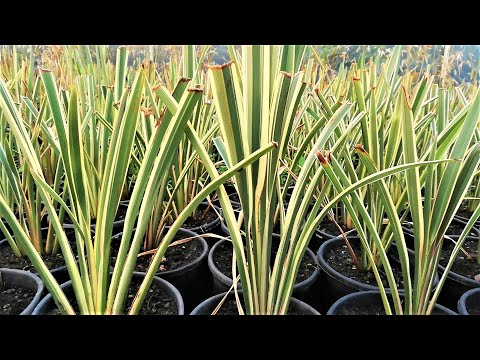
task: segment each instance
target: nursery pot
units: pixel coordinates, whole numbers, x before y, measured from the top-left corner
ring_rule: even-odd
[[[341,232],[329,218],[325,217],[324,219],[329,222],[334,230],[320,229],[321,223],[315,230],[314,236],[316,240],[320,247],[325,241],[336,238],[341,236]],[[357,236],[357,233],[355,229],[344,229],[344,231],[348,237],[353,236]],[[336,216],[338,216],[339,209],[334,208],[333,210]],[[318,248],[313,251],[318,251]],[[340,224],[339,224],[340,226],[345,227]]]
[[[464,293],[460,298],[458,302],[458,313],[461,315],[480,315],[480,288],[474,288]]]
[[[122,219],[118,220],[114,220],[112,233],[114,234],[118,232],[119,231],[123,230],[125,219]],[[127,201],[120,201],[119,204],[118,209],[122,209],[126,212],[128,207],[129,201],[130,200],[125,200]],[[69,218],[64,218],[64,225],[71,226],[73,226],[73,223],[71,223]],[[93,223],[89,226],[94,230],[96,226],[96,223]]]
[[[211,296],[211,285],[212,281],[210,272],[208,269],[207,261],[209,246],[203,237],[198,237],[198,234],[190,230],[180,228],[176,233],[183,238],[195,237],[194,241],[198,241],[201,245],[201,255],[191,262],[172,270],[158,271],[155,275],[168,281],[180,291],[185,305],[185,311],[189,312],[200,302]],[[120,241],[123,233],[118,233],[112,239],[112,241]],[[166,226],[164,231],[168,231],[170,227]]]
[[[226,242],[229,240],[221,240],[213,246],[208,256],[208,267],[213,276],[213,294],[217,294],[227,292],[233,284],[233,279],[223,274],[216,266],[214,260],[214,256],[221,245],[228,243]],[[294,285],[293,291],[293,295],[298,299],[312,303],[311,301],[315,299],[312,293],[319,276],[319,272],[318,268],[315,268],[314,272],[306,279]],[[307,248],[306,253],[317,267],[318,265],[315,255],[311,250]],[[241,284],[238,284],[236,288],[241,289]]]
[[[221,220],[217,215],[214,220],[209,221],[199,226],[188,228],[185,227],[185,223],[182,227],[184,229],[189,230],[196,233],[200,235],[205,234],[211,232],[220,224],[220,220]],[[220,208],[218,206],[212,205],[211,205],[207,202],[201,202],[197,208],[197,212],[201,212],[205,210],[207,207],[211,207],[211,206],[215,207],[216,212],[222,216],[222,212]]]
[[[209,298],[198,305],[189,315],[211,315],[211,314],[226,294],[226,292],[214,296]],[[312,307],[306,303],[300,300],[296,299],[292,297],[290,303],[292,307],[298,315],[320,315],[320,313]],[[235,296],[233,291],[228,295],[228,299],[231,299]],[[239,297],[242,298],[242,291],[238,291]]]
[[[230,234],[229,230],[225,222],[225,220],[222,220],[220,225],[222,232],[226,235],[224,236],[229,236]],[[280,242],[280,238],[281,238],[280,234],[272,232],[272,239],[273,243],[275,243],[279,244]]]
[[[384,309],[382,299],[379,291],[362,291],[349,294],[337,300],[330,308],[327,313],[327,315],[374,315],[367,312],[367,309],[374,307],[383,310]],[[432,313],[432,315],[458,315],[455,312],[441,305],[436,304]],[[387,293],[387,295],[391,301],[391,294]],[[403,294],[399,294],[400,298],[403,299]],[[354,309],[360,313],[351,312]],[[392,302],[391,304],[392,311],[394,311]]]
[[[54,276],[58,283],[63,283],[69,280],[70,278],[68,272],[67,266],[65,265],[56,268],[50,269],[50,273]],[[7,239],[4,239],[0,241],[0,249],[3,247],[8,247],[9,245]],[[42,233],[42,237],[46,237],[48,233],[48,226],[47,228],[43,228],[41,229]],[[63,227],[66,230],[74,230],[74,229],[73,225],[64,224]],[[92,228],[92,234],[96,233],[95,232]],[[59,247],[59,252],[61,252],[60,248]],[[34,272],[35,275],[38,272]],[[47,291],[46,287],[44,291]]]
[[[178,315],[184,315],[184,305],[182,297],[179,291],[171,284],[167,281],[156,276],[153,278],[153,283],[160,287],[169,295],[173,298],[177,307],[178,311]],[[45,315],[52,310],[56,308],[54,300],[51,294],[47,294],[38,304],[33,311],[31,315]],[[74,297],[74,292],[71,279],[60,286],[62,290],[68,298]],[[134,272],[132,278],[133,279],[142,279],[145,277],[145,273],[139,272]]]
[[[454,219],[459,220],[466,223],[471,219],[467,217],[462,215],[459,215],[458,212],[457,213],[454,217]],[[474,228],[476,228],[480,227],[480,220],[478,219],[477,219],[474,224]]]
[[[448,273],[438,299],[438,302],[452,310],[457,309],[459,299],[468,291],[474,289],[480,289],[480,282],[479,282],[450,270]],[[439,273],[443,274],[445,270],[445,267],[439,264]]]
[[[407,245],[407,247],[413,250],[414,246],[413,229],[410,228],[403,224],[402,227]],[[450,224],[455,224],[462,228],[466,227],[468,221],[461,220],[456,215]],[[480,237],[480,231],[475,225],[471,228],[469,236]],[[449,234],[449,230],[448,227],[445,235],[451,238],[454,240],[458,240],[460,236],[459,234],[455,235],[456,234]]]
[[[235,196],[238,197],[237,193],[235,192],[228,194],[228,197],[233,208],[235,212],[240,211],[241,207],[241,203],[238,201],[233,199]],[[221,205],[219,200],[218,198],[213,201],[213,204],[217,206],[217,207],[221,207]]]
[[[339,299],[346,295],[360,291],[378,291],[379,289],[377,285],[371,285],[350,278],[337,271],[327,262],[326,257],[328,251],[339,246],[342,246],[345,242],[343,236],[326,241],[318,250],[317,257],[320,267],[325,275],[320,277],[320,285],[322,297],[322,309],[326,310]],[[357,237],[347,237],[350,243],[358,242],[361,240]],[[438,274],[435,275],[435,287],[439,280]],[[399,262],[395,258],[390,258],[390,262],[392,263]],[[408,252],[410,257],[414,256],[413,250]],[[398,289],[399,293],[403,293],[404,289]],[[387,292],[390,288],[386,288]]]
[[[209,248],[207,243],[203,237],[197,237],[196,239],[202,243],[202,252],[200,256],[192,262],[176,269],[159,272],[157,272],[157,276],[161,277],[174,285],[181,292],[185,305],[185,310],[188,314],[197,304],[210,296],[211,278],[207,263]],[[199,236],[195,232],[185,229],[179,229],[177,233],[185,237]],[[167,231],[170,227],[166,227]]]
[[[0,271],[1,281],[7,286],[14,286],[30,290],[34,292],[34,297],[27,307],[19,315],[30,315],[41,299],[42,294],[44,290],[44,285],[42,281],[38,276],[27,271],[13,269],[1,268]]]

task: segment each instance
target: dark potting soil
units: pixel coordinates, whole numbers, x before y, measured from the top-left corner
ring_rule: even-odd
[[[139,312],[139,315],[178,315],[178,308],[173,298],[160,287],[153,282]],[[128,290],[128,294],[123,314],[127,314],[131,308],[134,299],[140,287],[142,279],[132,279],[132,282]],[[79,313],[78,304],[72,295],[69,300],[76,313]],[[47,315],[61,315],[59,308],[54,308],[47,313]]]
[[[338,311],[338,315],[386,315],[386,313],[383,304],[374,302],[368,304],[364,304],[358,305],[351,302],[347,306],[343,307]],[[444,313],[436,309],[432,310],[432,315],[444,315]],[[394,311],[393,305],[391,304],[392,311]]]
[[[184,228],[189,229],[198,227],[212,222],[218,218],[218,216],[214,209],[210,206],[206,212],[205,213],[205,209],[199,208],[196,211],[194,217],[189,217],[182,226]]]
[[[14,286],[9,286],[4,284],[0,284],[0,315],[19,315],[23,311],[24,311],[34,298],[35,294],[32,290],[13,285]]]
[[[0,246],[0,268],[5,268],[22,270],[37,273],[33,265],[27,256],[19,257],[16,256],[10,246],[6,243],[2,246]],[[65,265],[65,261],[62,254],[60,248],[57,254],[42,254],[42,259],[49,270],[61,267]],[[75,233],[73,229],[71,230],[65,230],[66,235],[72,246],[72,250],[76,253],[75,237]]]
[[[160,272],[164,271],[177,269],[191,263],[201,256],[203,249],[202,242],[198,239],[195,238],[185,243],[168,247],[159,269]],[[142,272],[147,272],[148,268],[153,260],[153,255],[145,255],[137,258],[137,262],[135,267],[135,271]],[[115,267],[115,263],[119,250],[119,238],[118,241],[112,240],[111,264]],[[183,235],[177,234],[172,242],[185,238]]]
[[[341,308],[338,313],[338,315],[386,315],[384,308],[381,304],[376,304],[374,303],[358,305],[349,303],[349,305]]]
[[[355,265],[352,259],[349,251],[345,243],[340,246],[331,248],[325,255],[325,259],[330,266],[338,272],[347,277],[365,284],[373,286],[378,286],[374,273],[371,270],[367,271],[360,271]],[[399,286],[403,289],[403,282],[401,279],[401,265],[394,261],[390,261],[390,263],[397,287]],[[360,259],[360,242],[350,242],[356,256]],[[388,281],[383,269],[379,268],[380,277],[383,285],[388,288]]]
[[[473,240],[467,238],[463,244],[463,248],[473,259],[469,259],[461,250],[458,254],[452,266],[451,271],[471,279],[475,280],[475,276],[480,275],[480,265],[477,261],[477,252],[478,240]],[[440,258],[440,264],[445,267],[447,264],[455,245],[452,241],[445,239],[444,242]]]
[[[222,305],[218,312],[217,311],[216,315],[239,315],[238,309],[235,297],[233,296],[228,298],[227,299]],[[298,313],[290,304],[287,313],[287,315],[303,315],[299,313]],[[245,312],[245,308],[242,296],[240,296],[240,301],[243,309]]]
[[[164,259],[160,266],[160,272],[170,270],[174,270],[193,262],[201,256],[203,249],[202,244],[199,239],[193,239],[185,243],[169,247],[164,255]],[[135,271],[146,272],[154,256],[142,256],[137,259]]]
[[[335,223],[331,221],[328,217],[322,219],[322,220],[317,228],[317,229],[322,231],[335,237],[341,234],[340,230],[338,228]],[[340,223],[339,224],[340,226],[344,232],[348,231],[349,229],[344,225]]]
[[[218,246],[214,255],[213,260],[215,265],[221,273],[230,278],[232,278],[233,245],[229,242],[225,242]],[[302,259],[295,283],[299,283],[307,279],[312,275],[315,270],[316,266],[310,257],[306,253]],[[277,251],[276,249],[272,249],[272,265],[274,260],[274,257]]]

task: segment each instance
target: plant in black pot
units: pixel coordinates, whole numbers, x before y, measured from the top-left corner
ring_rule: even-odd
[[[30,315],[40,300],[44,289],[44,284],[37,276],[26,271],[0,268],[0,315]]]
[[[446,158],[442,164],[425,167],[421,173],[417,167],[406,169],[407,192],[409,207],[414,226],[414,261],[413,278],[410,271],[405,240],[401,232],[396,231],[395,241],[401,266],[404,294],[402,300],[394,281],[388,281],[396,314],[432,314],[447,276],[444,272],[437,285],[435,281],[436,273],[444,239],[445,232],[453,218],[480,162],[480,144],[467,148],[480,114],[480,98],[479,94],[472,101],[468,112],[462,123],[461,129],[455,133],[459,122],[448,124],[438,136],[433,138],[430,152],[424,156],[432,160],[428,163],[437,163],[433,159]],[[418,163],[418,159],[414,129],[414,113],[405,88],[403,87],[401,107],[403,156],[406,163]],[[391,225],[398,229],[400,221],[384,181],[374,185],[381,196],[386,199],[385,204]],[[364,150],[360,149],[360,159],[372,175],[376,173],[375,163]],[[382,287],[377,279],[386,313],[393,313],[387,295],[382,293]],[[476,218],[472,218],[455,246],[459,247],[470,230]],[[382,259],[382,267],[387,275],[392,272],[388,262]],[[424,181],[425,202],[422,207],[421,180]],[[449,263],[453,262],[455,254],[451,255]],[[333,172],[329,172],[331,176],[335,176]],[[360,233],[361,238],[365,235]]]
[[[138,71],[131,90],[127,89],[122,93],[119,109],[115,111],[116,118],[113,123],[112,138],[108,149],[104,176],[101,183],[99,204],[98,229],[94,236],[91,230],[90,199],[86,191],[89,175],[84,144],[80,135],[82,129],[78,109],[79,101],[76,87],[71,88],[70,97],[62,99],[68,104],[63,103],[51,72],[43,70],[41,76],[49,107],[55,124],[56,136],[68,188],[71,211],[58,193],[47,183],[37,154],[22,117],[4,84],[0,80],[0,104],[36,185],[39,195],[47,210],[62,252],[72,283],[74,298],[68,298],[50,272],[41,256],[32,243],[28,234],[0,196],[0,210],[11,229],[45,284],[60,311],[67,314],[78,312],[85,314],[102,314],[111,313],[106,310],[108,277],[110,269],[109,250],[115,213],[119,203],[129,160],[128,156],[117,157],[119,153],[130,154],[133,145],[136,123],[139,111],[141,95],[145,86],[145,79],[142,70]],[[58,201],[73,221],[75,228],[75,245],[70,244],[53,203]],[[184,107],[199,99],[197,92],[186,92],[184,98]],[[183,117],[188,117],[189,112],[183,112]],[[68,105],[68,114],[66,114],[64,105]],[[130,282],[126,286],[125,291],[129,290]]]
[[[258,147],[275,140],[278,148],[247,170],[236,174],[236,182],[242,205],[242,211],[238,223],[234,213],[226,210],[228,199],[226,193],[220,188],[219,197],[233,245],[232,272],[233,288],[237,290],[237,272],[242,288],[243,303],[236,292],[237,314],[287,314],[290,305],[298,271],[312,235],[319,223],[333,206],[356,188],[350,187],[323,206],[325,187],[320,191],[319,199],[312,208],[312,200],[317,192],[325,171],[319,164],[317,153],[328,144],[334,132],[337,140],[333,145],[334,149],[340,148],[345,144],[348,134],[358,126],[364,114],[351,116],[352,104],[344,103],[334,110],[328,106],[328,114],[320,118],[320,124],[313,130],[314,145],[306,158],[298,177],[287,208],[280,201],[279,159],[283,157],[301,97],[306,86],[302,81],[304,74],[297,72],[302,60],[302,47],[288,46],[281,47],[243,46],[241,65],[235,62],[209,68],[215,103],[219,111],[219,118],[223,144],[218,150],[227,163],[232,165]],[[272,243],[273,217],[279,204],[280,237],[277,252],[272,254]],[[365,184],[414,166],[409,164],[388,169],[365,180]],[[268,93],[271,97],[263,98],[259,83],[271,84]],[[273,71],[262,72],[263,65],[255,68],[249,66],[257,63],[272,66]],[[236,66],[242,66],[243,72],[249,76],[242,79]],[[241,238],[240,227],[243,217],[245,241]],[[285,61],[297,57],[299,63]],[[242,89],[241,97],[233,89]],[[210,177],[215,178],[212,170]],[[212,298],[206,301],[218,301]],[[249,131],[256,128],[260,131]]]
[[[9,123],[10,112],[3,112],[0,118],[0,127],[8,126],[12,131],[0,135],[0,195],[4,205],[10,209],[14,216],[16,222],[28,236],[29,240],[37,252],[41,255],[48,267],[59,281],[64,281],[68,279],[65,263],[52,225],[47,220],[47,209],[42,199],[39,188],[34,179],[34,175],[29,166],[28,161],[19,150],[22,146]],[[52,140],[44,124],[47,116],[47,101],[43,99],[39,111],[29,98],[22,97],[22,102],[19,106],[25,114],[25,120],[30,126],[25,128],[25,132],[30,138],[33,153],[42,168],[44,179],[56,192],[65,194],[63,179],[63,165],[59,158],[58,149],[51,146]],[[4,236],[0,238],[0,267],[24,270],[35,272],[34,266],[28,258],[26,249],[5,220],[4,212],[0,216],[0,233]],[[70,241],[75,241],[73,229],[68,231]],[[55,200],[52,205],[58,210],[59,203]],[[59,210],[62,217],[65,211]],[[3,93],[9,90],[2,88]]]

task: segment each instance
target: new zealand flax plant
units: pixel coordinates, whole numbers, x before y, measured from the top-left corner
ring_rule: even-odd
[[[201,149],[202,145],[195,132],[188,123],[194,109],[203,92],[197,87],[185,89],[178,103],[168,92],[163,98],[168,110],[149,142],[140,166],[139,176],[135,185],[126,219],[120,251],[111,281],[109,280],[110,256],[110,243],[115,211],[119,203],[128,168],[130,154],[133,148],[143,93],[147,91],[144,73],[141,68],[137,73],[130,89],[123,90],[118,108],[114,110],[114,117],[104,173],[101,184],[98,202],[97,231],[94,238],[90,230],[90,198],[86,190],[89,177],[85,145],[82,140],[82,119],[79,115],[79,99],[76,86],[72,86],[68,91],[68,104],[60,94],[51,71],[41,70],[41,77],[53,120],[55,139],[58,143],[70,199],[70,208],[47,182],[21,113],[4,83],[0,81],[1,108],[36,183],[42,200],[46,207],[68,269],[80,314],[118,314],[124,311],[125,299],[140,245],[153,204],[152,200],[165,173],[170,166],[172,159],[185,130],[195,142],[195,147]],[[179,228],[192,211],[206,196],[237,171],[275,147],[269,144],[245,159],[224,174],[207,185],[179,216],[166,234],[129,312],[134,315],[138,312],[165,251]],[[29,237],[7,205],[4,197],[0,195],[0,208],[2,215],[39,273],[61,311],[68,314],[75,314],[74,309],[46,267],[40,255],[30,241]],[[76,239],[76,256],[66,236],[53,204],[54,200],[60,203],[74,223]],[[138,222],[132,247],[129,239],[138,214]]]
[[[278,201],[281,189],[279,175],[280,159],[284,156],[306,85],[303,81],[304,74],[297,71],[301,68],[305,48],[293,46],[243,46],[241,60],[231,51],[233,62],[220,66],[210,66],[211,83],[223,141],[216,141],[218,150],[228,166],[232,166],[245,156],[270,141],[276,141],[278,148],[261,159],[258,163],[235,175],[235,182],[242,205],[242,213],[238,222],[233,213],[227,209],[227,194],[220,188],[219,197],[234,248],[233,276],[236,280],[237,266],[243,292],[244,311],[237,296],[240,314],[286,314],[297,272],[309,241],[317,225],[332,207],[342,198],[361,186],[419,164],[406,164],[390,168],[359,181],[338,195],[319,211],[323,201],[317,201],[311,210],[310,204],[317,189],[323,170],[317,161],[317,152],[327,144],[333,133],[338,137],[337,146],[343,146],[349,132],[361,123],[364,113],[354,116],[349,124],[344,124],[344,118],[352,109],[352,104],[344,103],[325,117],[313,130],[312,138],[316,140],[301,169],[287,209],[283,209],[283,203]],[[280,241],[273,268],[270,267],[273,219],[276,207],[280,205]],[[243,217],[245,241],[239,235]],[[345,125],[345,131],[339,130],[339,124]],[[326,195],[322,190],[321,199]]]
[[[434,282],[446,231],[466,192],[480,163],[480,143],[470,145],[474,130],[480,117],[480,94],[468,103],[462,116],[457,116],[442,125],[438,123],[439,118],[434,118],[430,125],[434,136],[431,136],[428,150],[420,157],[418,153],[415,126],[415,108],[406,87],[402,87],[397,104],[401,121],[402,155],[404,163],[440,163],[435,166],[430,166],[410,168],[405,171],[407,186],[400,197],[402,201],[408,200],[408,210],[411,214],[414,231],[414,259],[409,259],[405,238],[400,228],[401,220],[398,210],[400,203],[396,204],[385,180],[374,183],[372,193],[377,195],[382,203],[389,221],[387,227],[391,229],[401,265],[404,294],[403,301],[398,294],[399,286],[395,281],[389,261],[386,256],[387,244],[381,241],[378,229],[373,226],[372,215],[360,200],[360,192],[352,195],[353,204],[344,200],[345,205],[356,223],[360,223],[360,216],[371,232],[367,235],[360,226],[357,230],[369,259],[374,260],[374,249],[381,256],[378,264],[386,275],[391,293],[395,314],[431,314],[453,261],[461,248],[462,244],[480,213],[480,208],[477,208],[456,244],[454,250],[449,259],[447,268],[436,287]],[[326,172],[340,192],[351,186],[351,182],[340,167],[338,162],[332,154],[328,161],[322,160]],[[360,145],[355,148],[367,171],[368,177],[379,173],[378,166],[373,157]],[[391,306],[384,292],[384,287],[376,274],[386,313],[393,313]],[[373,240],[374,248],[368,245]],[[425,194],[422,199],[422,188]],[[443,126],[438,132],[438,126]]]

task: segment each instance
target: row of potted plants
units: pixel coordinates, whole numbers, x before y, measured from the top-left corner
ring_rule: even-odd
[[[400,74],[401,47],[396,47],[383,64],[378,59],[340,68],[333,78],[323,71],[325,65],[311,46],[228,46],[231,63],[204,67],[209,58],[209,47],[182,46],[182,58],[160,65],[152,61],[128,68],[128,49],[119,47],[114,65],[107,60],[102,49],[64,47],[64,66],[45,55],[43,65],[52,65],[54,71],[33,68],[33,55],[3,54],[2,71],[9,81],[0,80],[0,165],[0,229],[6,238],[0,245],[0,266],[36,272],[46,288],[30,289],[34,306],[21,311],[45,314],[181,314],[185,313],[256,314],[380,313],[391,314],[451,313],[466,290],[478,287],[478,191],[480,95],[470,86],[442,88],[433,76],[421,73]],[[477,302],[466,299],[463,303],[474,314]]]

